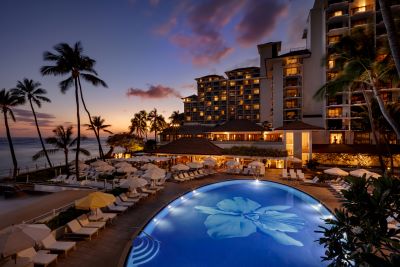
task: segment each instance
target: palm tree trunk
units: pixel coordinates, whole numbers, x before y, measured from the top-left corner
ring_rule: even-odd
[[[29,99],[29,101],[34,118],[37,130],[41,144],[43,150],[45,154],[45,156],[50,167],[51,169],[52,167],[52,165],[50,160],[46,149],[42,138],[40,130],[37,119],[36,113],[35,113],[33,105],[31,99]]]
[[[65,166],[67,174],[67,178],[68,176],[69,178],[70,172],[68,164],[68,150],[66,149],[64,149],[65,159]]]
[[[371,98],[368,96],[366,91],[362,88],[363,95],[367,106],[368,115],[370,123],[370,125],[372,133],[373,140],[376,145],[378,153],[378,157],[382,171],[385,172],[386,167],[381,152],[380,154],[379,140],[377,136],[375,124],[372,113],[371,102]]]
[[[80,129],[80,117],[79,100],[78,81],[76,77],[74,78],[75,82],[75,95],[77,114],[76,112],[77,118],[77,148],[75,158],[75,165],[76,177],[78,181],[79,179],[79,160],[80,142],[80,138],[81,134]]]
[[[100,157],[104,162],[104,155],[101,144],[100,140],[99,133],[98,134],[95,127],[94,127],[90,112],[88,110],[84,100],[83,95],[82,88],[79,76],[78,77],[78,82],[80,91],[81,99],[82,102],[85,110],[89,118],[90,124],[95,134],[96,139],[98,143],[99,153]]]
[[[8,123],[7,112],[4,110],[3,110],[5,126],[6,128],[6,132],[8,141],[11,154],[13,163],[13,178],[16,179],[18,166],[13,145],[12,140]]]
[[[400,143],[400,128],[397,123],[387,111],[384,103],[379,94],[378,90],[375,85],[375,80],[371,85],[374,96],[377,101],[378,104],[383,116],[392,128],[394,131],[397,137],[398,143]]]
[[[386,28],[388,39],[389,45],[395,64],[398,74],[399,78],[400,76],[400,46],[398,38],[398,34],[396,30],[394,20],[391,11],[391,9],[389,1],[385,0],[379,0],[379,3],[382,16],[384,24]]]

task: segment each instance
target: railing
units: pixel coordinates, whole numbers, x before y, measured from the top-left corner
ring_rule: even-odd
[[[362,6],[354,8],[351,9],[351,15],[355,15],[355,14],[371,11],[375,10],[374,9],[374,5],[365,5],[367,6]]]
[[[55,217],[62,212],[74,206],[75,204],[76,203],[72,202],[68,204],[56,209],[54,209],[50,211],[38,216],[28,220],[22,221],[22,223],[30,224],[47,221]]]

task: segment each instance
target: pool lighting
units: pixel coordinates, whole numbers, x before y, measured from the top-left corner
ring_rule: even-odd
[[[171,209],[173,207],[170,205],[168,205],[168,208]]]
[[[193,190],[193,193],[196,194],[198,192],[195,190]]]
[[[185,200],[185,198],[184,197],[180,197],[181,200]]]
[[[155,222],[157,222],[157,219],[155,218],[152,220]]]

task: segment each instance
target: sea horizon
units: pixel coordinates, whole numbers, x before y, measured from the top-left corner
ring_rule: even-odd
[[[34,154],[42,149],[39,138],[37,137],[13,137],[12,140],[20,172],[31,171],[49,166],[45,157],[43,157],[35,161],[31,160]],[[2,159],[0,162],[0,177],[8,176],[13,167],[8,141],[6,137],[0,137],[0,158]],[[92,154],[89,156],[80,155],[80,159],[84,160],[100,156],[99,155],[97,141],[95,138],[91,137],[81,141],[81,147],[86,149]],[[61,151],[49,156],[51,161],[54,166],[59,166],[64,164],[64,153]],[[101,138],[101,142],[105,153],[107,153],[110,147],[106,143],[106,138]],[[70,152],[69,162],[75,159],[75,152]],[[51,145],[45,144],[46,149],[54,148]]]

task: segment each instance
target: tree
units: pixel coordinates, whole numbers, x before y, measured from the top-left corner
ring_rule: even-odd
[[[18,81],[16,87],[11,92],[19,97],[23,98],[26,101],[28,101],[31,108],[32,113],[34,117],[35,123],[42,148],[45,154],[46,159],[51,169],[52,165],[44,144],[42,136],[40,130],[36,114],[33,104],[33,101],[40,109],[43,102],[51,102],[50,99],[44,96],[47,93],[45,89],[41,88],[41,84],[30,79],[25,78],[23,81]]]
[[[0,107],[2,114],[3,112],[5,126],[6,130],[7,139],[9,144],[10,151],[13,163],[13,178],[16,178],[18,167],[17,159],[16,158],[14,149],[11,136],[8,120],[8,114],[15,123],[16,120],[14,115],[12,109],[16,106],[23,104],[24,100],[23,98],[17,96],[12,94],[10,91],[6,91],[6,89],[2,89],[1,91],[0,89]]]
[[[106,142],[111,148],[118,147],[116,146],[121,147],[125,149],[125,153],[129,152],[130,151],[138,151],[143,149],[143,142],[142,138],[139,137],[134,134],[128,133],[118,133],[120,134],[115,134],[111,136],[109,136]]]
[[[142,110],[137,113],[135,113],[133,118],[131,120],[131,124],[129,127],[130,132],[131,134],[134,133],[141,138],[146,137],[147,140],[148,125],[147,127],[148,116],[146,111],[144,110]]]
[[[81,91],[80,80],[81,78],[91,83],[95,86],[100,85],[106,87],[106,83],[97,77],[97,72],[94,70],[95,60],[83,54],[83,48],[80,42],[76,42],[73,47],[66,43],[61,43],[53,47],[56,53],[46,51],[43,56],[45,61],[53,62],[55,65],[42,66],[40,70],[43,75],[52,75],[56,76],[71,75],[68,78],[60,82],[59,85],[62,93],[65,93],[73,84],[75,88],[76,116],[77,120],[77,148],[75,158],[75,166],[77,173],[77,178],[79,178],[79,157],[81,133],[80,130],[80,125],[79,92]],[[91,118],[89,114],[89,121]],[[83,99],[82,94],[81,97]],[[87,112],[86,106],[85,108]]]
[[[365,96],[366,103],[371,98],[376,99],[383,116],[388,122],[395,133],[399,141],[400,139],[400,127],[394,118],[390,116],[386,109],[378,88],[381,84],[390,83],[397,83],[398,79],[392,58],[387,52],[384,45],[378,52],[375,46],[374,39],[371,30],[357,29],[351,35],[342,37],[339,42],[334,45],[331,49],[335,56],[335,63],[342,69],[333,80],[329,81],[318,90],[314,97],[322,99],[326,95],[331,96],[335,94],[355,87],[362,90]]]
[[[342,209],[336,209],[334,213],[334,218],[325,220],[327,226],[321,227],[321,231],[316,231],[324,235],[318,240],[326,249],[324,260],[332,262],[328,266],[400,266],[400,242],[398,238],[400,230],[388,227],[388,221],[392,221],[393,225],[400,222],[400,201],[399,197],[400,191],[400,180],[393,177],[384,176],[378,179],[352,178],[347,178],[351,186],[349,190],[343,190],[344,201]]]
[[[399,78],[400,76],[400,50],[399,35],[397,30],[396,29],[395,23],[391,10],[391,1],[385,0],[379,0],[379,4],[384,24],[385,25],[388,38],[388,40],[391,52],[397,71]]]
[[[73,136],[72,126],[67,126],[69,127],[65,128],[61,125],[56,127],[53,131],[55,137],[50,137],[45,139],[46,143],[54,146],[56,148],[47,150],[48,154],[53,154],[58,152],[63,151],[65,158],[65,165],[68,177],[70,173],[68,166],[69,159],[68,155],[70,150],[81,153],[89,157],[90,152],[85,149],[81,148],[74,148],[78,141],[78,137],[73,139],[72,134]],[[33,160],[37,160],[39,158],[44,156],[45,154],[44,150],[42,150],[33,155]],[[76,174],[78,178],[79,169],[76,169]]]
[[[148,118],[150,122],[150,132],[154,132],[155,134],[155,140],[157,143],[157,132],[161,131],[166,128],[167,125],[165,120],[163,116],[157,113],[157,109],[154,108],[150,113],[149,112]]]
[[[185,119],[184,118],[184,113],[180,113],[179,111],[173,111],[173,112],[169,118],[170,119],[170,123],[173,125],[181,125],[183,124]]]
[[[112,132],[106,129],[107,128],[111,127],[111,125],[105,124],[105,119],[102,119],[101,116],[93,116],[91,120],[92,122],[92,124],[85,124],[86,127],[88,127],[87,130],[91,130],[94,131],[97,137],[100,138],[100,131],[102,131],[106,132],[110,134],[114,134]],[[101,142],[99,142],[99,154],[102,159],[104,159],[104,155],[102,147]]]

